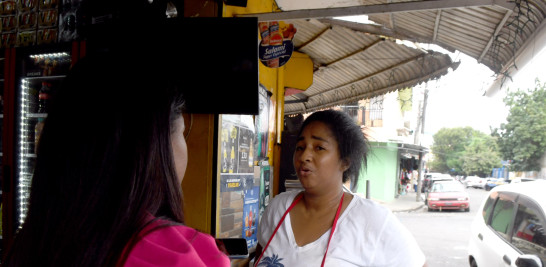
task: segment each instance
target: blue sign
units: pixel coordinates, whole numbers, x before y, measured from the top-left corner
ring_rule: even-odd
[[[266,66],[273,68],[279,67],[285,65],[288,61],[293,53],[294,47],[292,40],[283,40],[282,44],[278,45],[269,45],[265,46],[259,45],[259,58],[262,63]]]
[[[243,219],[243,225],[242,232],[243,238],[247,239],[247,246],[249,249],[257,245],[257,232],[259,216],[258,217],[259,207],[259,199],[260,187],[256,186],[251,189],[244,191]]]

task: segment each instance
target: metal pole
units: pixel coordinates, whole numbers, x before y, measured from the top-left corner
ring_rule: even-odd
[[[414,134],[414,144],[416,145],[420,145],[421,125],[423,113],[422,112],[422,101],[419,102],[418,113],[418,117]]]
[[[366,199],[370,199],[370,181],[368,180],[366,180]]]
[[[422,182],[424,180],[420,179],[423,177],[423,173],[422,168],[423,162],[422,158],[423,156],[423,152],[419,152],[419,160],[418,167],[419,165],[418,172],[418,178],[417,176],[418,181],[418,185],[416,195],[416,202],[422,201],[421,200],[421,189],[423,185]]]
[[[425,129],[425,125],[426,111],[428,95],[428,87],[425,87],[424,97],[422,109],[422,115],[421,132],[424,136]]]
[[[421,145],[421,139],[420,141],[421,134],[424,135],[426,110],[428,97],[428,86],[425,86],[424,97],[422,104],[419,108],[420,116],[417,124],[417,128],[416,135],[414,140],[416,145]],[[418,184],[418,188],[416,196],[416,200],[417,202],[421,201],[421,191],[424,173],[423,172],[423,157],[424,153],[420,150],[419,155]]]

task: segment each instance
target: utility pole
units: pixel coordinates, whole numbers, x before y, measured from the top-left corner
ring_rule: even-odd
[[[414,143],[415,145],[419,145],[420,143],[421,125],[422,117],[423,117],[422,110],[422,101],[419,101],[418,110],[418,116],[416,126],[416,128],[414,132]]]
[[[428,86],[425,85],[424,96],[422,103],[420,101],[419,108],[419,115],[417,123],[417,126],[414,138],[414,145],[421,145],[421,140],[420,142],[421,135],[424,135],[425,123],[425,118],[426,110],[428,95]],[[423,171],[423,167],[424,163],[423,159],[424,153],[420,150],[419,155],[418,183],[416,195],[416,200],[417,202],[421,201],[421,189],[423,185],[422,183],[424,174]]]
[[[426,110],[428,95],[428,86],[425,86],[424,96],[423,100],[419,102],[418,113],[418,117],[414,138],[414,144],[416,145],[420,145],[421,143],[421,135],[424,134],[425,124],[425,118]]]
[[[424,134],[425,124],[425,117],[427,104],[428,94],[428,86],[425,87],[425,88],[423,104],[422,110],[422,114],[421,119],[422,117],[421,134],[425,135]]]

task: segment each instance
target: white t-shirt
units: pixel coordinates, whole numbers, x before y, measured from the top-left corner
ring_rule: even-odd
[[[425,257],[414,238],[411,234],[388,209],[370,200],[355,195],[346,209],[340,216],[329,246],[325,266],[387,266],[422,267],[425,262]],[[327,246],[330,230],[325,233],[317,240],[302,247],[297,246],[293,232],[289,214],[284,221],[272,240],[257,266],[263,267],[272,266],[283,266],[274,264],[282,263],[285,267],[296,266],[320,266]],[[263,249],[266,245],[281,218],[299,192],[291,191],[277,195],[266,209],[259,223],[258,241]]]

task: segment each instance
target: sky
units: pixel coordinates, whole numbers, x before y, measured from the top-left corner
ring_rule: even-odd
[[[491,132],[489,127],[499,128],[501,123],[505,122],[509,112],[503,100],[507,90],[534,88],[535,84],[535,78],[539,78],[542,82],[546,82],[546,74],[543,70],[546,66],[546,49],[542,49],[527,65],[522,67],[514,77],[513,82],[509,82],[507,88],[501,90],[493,96],[485,96],[484,94],[494,82],[494,73],[482,64],[478,64],[476,60],[459,52],[451,54],[453,60],[462,62],[456,70],[451,71],[437,81],[428,82],[429,93],[425,121],[425,135],[432,135],[442,128],[449,128],[469,126],[487,134]]]
[[[499,128],[501,123],[505,122],[509,111],[503,101],[507,90],[534,88],[536,78],[545,83],[546,79],[546,48],[537,48],[537,52],[531,61],[526,66],[517,66],[521,68],[511,81],[507,81],[508,86],[492,96],[484,96],[486,92],[495,81],[494,73],[487,67],[476,60],[460,52],[451,53],[435,45],[419,44],[422,48],[435,50],[450,55],[453,61],[462,61],[459,66],[454,72],[450,69],[448,74],[435,81],[431,81],[414,88],[414,104],[423,98],[424,87],[429,90],[425,116],[425,129],[421,144],[426,145],[432,144],[432,136],[442,128],[469,127],[487,134],[491,134],[491,128]],[[367,19],[367,15],[357,16],[335,17],[339,19],[362,23],[374,23]]]
[[[469,126],[485,133],[490,133],[489,126],[499,127],[501,122],[506,118],[506,109],[502,99],[502,95],[498,94],[493,97],[484,96],[484,93],[494,81],[494,73],[482,64],[478,64],[475,59],[469,57],[461,53],[453,53],[451,56],[453,61],[461,61],[459,67],[454,71],[450,69],[449,73],[436,81],[429,81],[427,85],[429,93],[427,102],[425,122],[425,134],[433,134],[442,128],[449,128]]]

